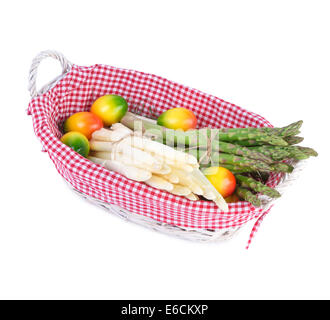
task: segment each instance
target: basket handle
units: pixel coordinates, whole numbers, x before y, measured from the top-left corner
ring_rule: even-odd
[[[72,63],[62,54],[59,52],[51,50],[47,50],[39,53],[33,60],[30,68],[28,89],[32,98],[37,96],[43,94],[53,87],[65,74],[69,72],[72,67]],[[43,87],[37,92],[36,85],[36,81],[38,68],[42,60],[49,57],[52,57],[60,62],[62,67],[62,74],[51,81]]]

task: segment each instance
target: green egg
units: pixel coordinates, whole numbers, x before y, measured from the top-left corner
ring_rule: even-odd
[[[84,157],[87,157],[89,153],[90,148],[88,139],[82,134],[80,132],[72,131],[71,131],[62,136],[61,141],[65,144]]]

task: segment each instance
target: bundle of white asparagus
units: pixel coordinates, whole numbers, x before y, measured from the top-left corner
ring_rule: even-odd
[[[143,182],[155,188],[166,191],[175,195],[183,196],[193,201],[199,200],[199,196],[214,201],[221,210],[227,212],[229,207],[223,198],[199,169],[199,165],[197,159],[193,156],[145,137],[139,132],[134,132],[120,123],[116,123],[109,129],[103,128],[93,133],[90,143],[91,154],[88,158],[95,163],[99,164],[112,171],[116,171],[128,178],[136,181]]]

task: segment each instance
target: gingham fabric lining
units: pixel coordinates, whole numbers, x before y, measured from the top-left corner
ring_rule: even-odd
[[[75,112],[88,111],[92,103],[99,97],[106,94],[117,94],[123,96],[128,102],[130,108],[144,105],[144,115],[148,116],[150,106],[156,114],[173,107],[187,107],[197,115],[199,127],[209,127],[213,128],[228,127],[271,127],[270,123],[262,117],[216,97],[165,79],[155,75],[103,65],[96,65],[89,67],[84,67],[73,65],[71,71],[48,92],[33,99],[29,104],[28,113],[32,116],[35,133],[40,140],[44,149],[49,155],[61,175],[76,189],[87,195],[108,203],[116,205],[135,213],[148,217],[160,222],[188,228],[219,229],[240,226],[257,217],[257,223],[251,233],[250,242],[261,220],[269,210],[253,207],[249,202],[241,202],[229,204],[230,213],[223,213],[210,201],[193,201],[158,190],[141,183],[132,181],[114,172],[109,171],[87,160],[60,142],[61,133],[60,128],[64,120]],[[272,174],[267,184],[272,187],[276,186],[281,178],[281,174]]]

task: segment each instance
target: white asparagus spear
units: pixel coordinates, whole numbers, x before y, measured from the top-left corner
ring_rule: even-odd
[[[206,183],[204,179],[203,178],[201,182],[200,175],[199,178],[191,174],[187,174],[175,168],[172,168],[172,172],[178,176],[179,178],[180,183],[187,186],[191,189],[194,194],[204,196],[206,199],[211,200],[215,200],[217,197],[216,193],[214,192],[214,188],[210,183]]]
[[[136,159],[142,161],[148,165],[157,169],[162,169],[162,164],[158,162],[158,160],[153,157],[148,153],[144,151],[137,148],[134,148],[126,144],[122,144],[121,142],[115,143],[102,141],[90,140],[90,149],[93,151],[101,152],[122,153],[132,159]]]
[[[188,199],[192,201],[196,201],[199,200],[199,197],[193,193],[191,193],[185,196],[187,199]]]
[[[90,149],[93,151],[99,151],[108,152],[112,151],[114,147],[112,142],[100,141],[92,139],[89,141],[90,145]]]
[[[118,129],[120,130],[114,130],[112,136],[113,141],[116,142],[117,142],[131,135],[129,134],[131,133],[129,133],[124,130]]]
[[[188,187],[192,190],[192,192],[198,195],[204,195],[204,191],[196,181],[195,183],[195,181],[191,175],[184,172],[177,168],[172,168],[172,172],[177,175],[179,179],[179,183]]]
[[[117,142],[124,138],[129,136],[131,133],[130,129],[127,128],[123,126],[117,129],[113,130],[111,126],[111,130],[103,128],[93,132],[92,137],[93,140],[102,141]]]
[[[193,178],[194,176],[195,181],[198,181],[200,186],[202,187],[205,192],[204,194],[205,198],[208,194],[215,196],[215,199],[212,199],[217,205],[219,208],[225,212],[229,211],[228,205],[227,203],[222,196],[214,187],[201,171],[199,169],[195,168],[192,173]]]
[[[208,190],[205,190],[204,188],[203,192],[203,196],[208,200],[212,200],[212,201],[216,199],[216,195],[212,192]]]
[[[178,170],[182,171],[187,174],[187,173],[191,173],[193,171],[194,167],[188,164],[175,162],[173,165],[170,165],[174,168]]]
[[[110,129],[100,128],[102,129],[97,130],[92,133],[92,138],[93,140],[104,141],[113,141],[112,137],[113,131],[109,130]]]
[[[149,139],[137,136],[132,136],[123,139],[122,141],[135,147],[143,150],[169,159],[178,162],[182,162],[187,164],[194,165],[198,164],[197,159],[193,156],[184,152],[178,151],[170,147]]]
[[[151,166],[147,163],[143,159],[135,157],[130,157],[125,154],[117,152],[100,152],[92,151],[90,155],[101,159],[110,160],[114,160],[125,164],[126,165],[137,167],[158,174],[168,174],[173,170],[169,166],[165,164],[159,169],[159,166]]]
[[[121,119],[121,123],[125,125],[125,123],[133,123],[135,122],[130,119],[136,120],[134,119],[140,119],[149,122],[153,124],[157,124],[157,120],[152,119],[144,117],[140,115],[134,113],[128,112],[126,112],[125,116]]]
[[[186,196],[190,194],[191,194],[191,190],[187,187],[182,185],[175,184],[177,185],[174,185],[173,190],[172,190],[169,192],[175,195],[182,196]]]
[[[120,123],[116,123],[112,125],[111,128],[112,129],[114,133],[113,134],[114,141],[119,141],[126,137],[130,136],[132,133],[133,135],[133,131]]]
[[[207,181],[203,178],[206,176],[201,177],[201,175],[197,172],[194,170],[195,171],[191,173],[190,178],[203,189],[204,193],[203,196],[207,198],[208,200],[212,200],[216,198],[213,185],[207,180]]]
[[[149,180],[152,176],[151,172],[143,169],[137,168],[132,166],[128,166],[117,161],[113,160],[106,160],[90,156],[89,155],[88,159],[97,164],[99,164],[103,166],[109,170],[114,171],[123,175],[128,178],[136,181],[143,182]]]
[[[134,131],[124,125],[120,123],[116,123],[112,125],[111,128],[113,130],[120,130],[127,133],[128,134],[132,134],[133,132]]]
[[[145,183],[155,188],[162,190],[168,191],[172,191],[174,187],[171,183],[161,177],[154,175],[151,176]]]
[[[163,177],[170,182],[175,184],[179,183],[179,177],[173,172],[169,172],[171,173],[166,174],[165,173]]]
[[[163,164],[161,169],[156,170],[156,169],[152,172],[163,175],[170,174],[172,170],[172,168],[166,164]]]
[[[165,163],[171,166],[176,164],[176,162],[175,161],[161,156],[154,153],[151,153],[154,157],[155,158],[160,162]]]
[[[120,158],[124,155],[121,153],[109,151],[110,152],[100,151],[93,151],[91,152],[91,156],[92,156],[103,159],[108,160],[114,160],[121,161],[116,159]]]
[[[154,158],[156,158],[159,162],[164,163],[174,168],[178,169],[182,171],[188,172],[188,173],[193,171],[194,167],[191,165],[185,163],[172,160],[168,158],[162,157],[158,155],[153,154]]]

